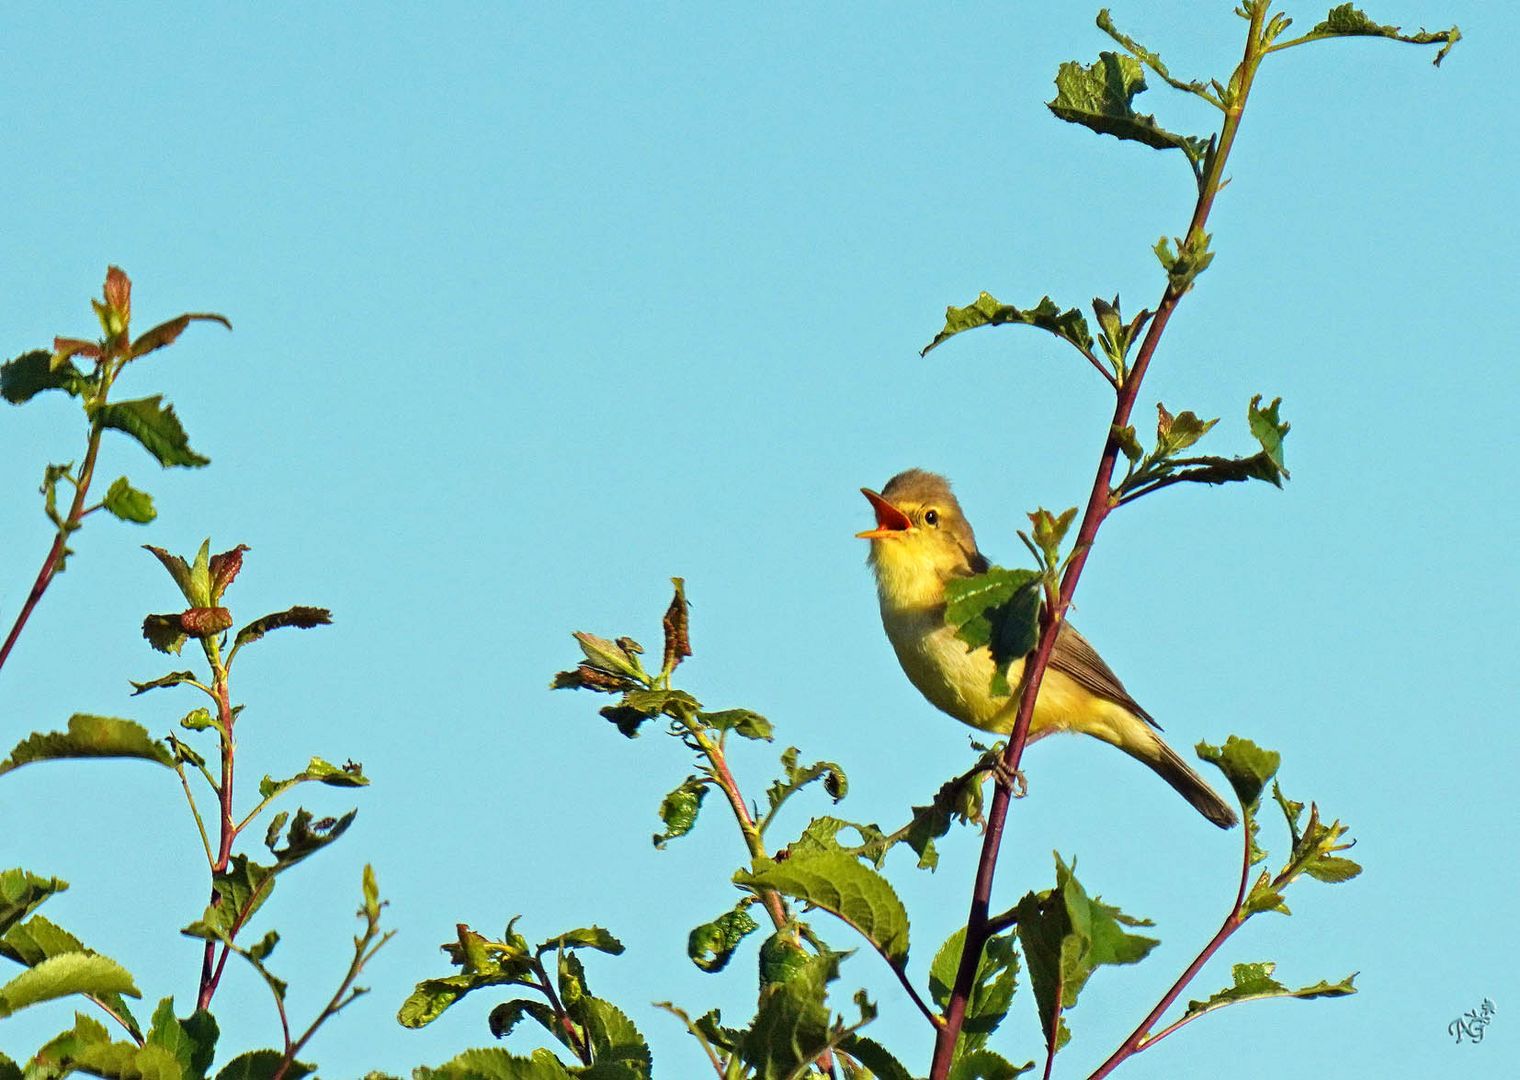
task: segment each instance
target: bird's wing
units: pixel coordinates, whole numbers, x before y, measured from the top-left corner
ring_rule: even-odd
[[[1095,694],[1121,705],[1161,731],[1159,723],[1132,698],[1119,679],[1092,646],[1070,624],[1063,624],[1051,656],[1051,666]]]

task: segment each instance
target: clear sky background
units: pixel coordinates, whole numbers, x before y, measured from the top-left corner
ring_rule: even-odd
[[[1045,108],[1057,64],[1108,49],[1088,2],[1016,6],[285,5],[13,8],[3,31],[0,334],[7,356],[95,327],[87,302],[112,261],[132,274],[141,325],[191,309],[226,312],[236,332],[200,325],[125,377],[122,396],[165,392],[211,467],[164,472],[128,440],[108,436],[100,475],[128,475],[155,495],[161,517],[147,528],[92,518],[0,679],[4,746],[80,711],[130,716],[163,733],[194,703],[191,690],[128,698],[129,685],[174,667],[139,638],[141,616],[176,606],[174,585],[139,545],[253,547],[228,601],[240,621],[299,602],[330,606],[334,627],[268,637],[238,665],[242,779],[296,772],[312,754],[364,762],[370,790],[300,792],[321,813],[360,807],[348,836],[283,879],[256,928],[278,927],[293,1017],[310,1017],[342,975],[364,862],[375,864],[397,936],[363,979],[374,991],[322,1031],[308,1052],[331,1078],[435,1063],[490,1040],[485,992],[418,1033],[392,1019],[414,981],[450,970],[438,947],[462,920],[494,936],[513,914],[534,939],[594,920],[624,938],[625,956],[588,958],[592,989],[625,1007],[653,1044],[658,1077],[700,1076],[701,1053],[651,1001],[750,1014],[755,937],[722,976],[701,974],[684,957],[686,931],[728,907],[743,848],[716,800],[692,836],[654,852],[655,806],[690,768],[678,744],[654,731],[631,743],[595,714],[605,699],[546,690],[583,629],[656,643],[671,574],[687,578],[695,648],[683,684],[712,707],[749,706],[774,719],[778,742],[736,752],[742,784],[759,799],[786,744],[849,769],[844,816],[891,826],[971,758],[965,731],[918,699],[884,641],[858,531],[872,520],[856,489],[918,465],[950,474],[990,556],[1017,563],[1024,511],[1084,500],[1110,411],[1108,388],[1058,341],[1021,327],[976,331],[919,360],[947,304],[1122,295],[1127,311],[1154,304],[1164,284],[1150,245],[1186,227],[1193,187],[1183,160],[1057,122]],[[1467,37],[1438,71],[1428,50],[1378,41],[1333,42],[1273,57],[1261,75],[1213,222],[1217,259],[1174,319],[1141,398],[1220,417],[1214,448],[1249,451],[1243,413],[1252,393],[1283,397],[1290,485],[1168,491],[1110,519],[1080,586],[1076,620],[1180,748],[1237,733],[1281,751],[1287,792],[1351,823],[1366,873],[1351,885],[1296,888],[1292,916],[1254,919],[1193,986],[1199,997],[1228,982],[1230,963],[1271,958],[1293,986],[1361,971],[1352,999],[1251,1004],[1205,1020],[1123,1068],[1126,1077],[1514,1076],[1520,1056],[1515,712],[1515,285],[1513,9],[1477,0],[1385,0],[1369,13],[1407,27],[1460,25]],[[1084,1076],[1123,1038],[1217,926],[1234,894],[1239,834],[1220,834],[1125,756],[1085,739],[1042,742],[1025,759],[1031,795],[1012,808],[997,902],[1052,882],[1051,849],[1076,855],[1087,888],[1156,923],[1163,944],[1139,967],[1100,971],[1080,1000],[1057,1075]],[[0,862],[64,877],[74,887],[43,911],[134,971],[148,999],[193,999],[199,949],[176,932],[204,907],[205,867],[174,776],[142,763],[31,766],[0,781]],[[45,464],[79,456],[83,426],[73,403],[54,395],[0,415],[0,616],[9,625],[51,537],[35,489]],[[1229,2],[1159,1],[1118,6],[1116,19],[1185,75],[1227,75],[1243,39]],[[947,840],[933,876],[895,855],[888,868],[912,914],[915,974],[965,912],[979,839],[968,829]],[[925,1070],[931,1035],[871,954],[847,961],[838,1000],[865,984],[882,1006],[877,1036]],[[278,1041],[274,1010],[252,972],[233,968],[218,999],[225,1054]],[[0,1049],[20,1058],[70,1020],[71,1007],[34,1011],[0,1026]],[[1028,987],[993,1045],[1018,1062],[1041,1054]],[[1138,102],[1176,130],[1206,130],[1212,111],[1163,87]],[[1454,1045],[1447,1024],[1488,997],[1499,1009],[1482,1045]],[[792,836],[828,803],[802,797],[777,829]],[[1307,27],[1324,2],[1284,5]]]

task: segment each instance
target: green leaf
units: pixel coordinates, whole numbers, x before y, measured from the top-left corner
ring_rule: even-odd
[[[1153,116],[1139,114],[1131,107],[1134,97],[1147,88],[1141,63],[1131,57],[1104,51],[1093,65],[1086,66],[1074,61],[1061,64],[1055,79],[1057,97],[1046,105],[1059,118],[1123,140],[1136,141],[1158,149],[1176,148],[1183,151],[1196,170],[1209,146],[1208,140],[1174,133],[1161,128]]]
[[[1274,751],[1262,749],[1252,741],[1230,735],[1221,749],[1200,741],[1195,750],[1201,759],[1217,766],[1225,775],[1248,814],[1254,815],[1259,808],[1262,791],[1276,773],[1281,763],[1281,755]]]
[[[400,1008],[397,1019],[405,1027],[418,1028],[430,1023],[464,996],[481,988],[504,985],[535,986],[535,958],[529,952],[526,941],[509,927],[503,941],[492,941],[461,924],[458,931],[458,941],[445,944],[444,949],[454,964],[462,969],[461,973],[420,981]]]
[[[211,1013],[199,1009],[183,1021],[175,1016],[172,997],[165,997],[159,1004],[154,1013],[144,1048],[159,1047],[169,1052],[179,1064],[185,1077],[203,1077],[212,1065],[219,1033],[218,1025]]]
[[[123,402],[110,402],[97,410],[95,416],[104,428],[119,430],[135,439],[163,466],[201,467],[211,460],[195,452],[189,447],[188,438],[172,406],[162,404],[161,394]]]
[[[603,707],[599,714],[614,724],[625,737],[636,738],[640,725],[661,715],[676,719],[696,714],[701,703],[682,690],[651,690],[623,675],[609,673],[599,668],[583,665],[574,671],[558,673],[553,688],[574,687],[609,693],[624,692],[618,705]]]
[[[154,689],[174,686],[195,680],[195,672],[187,671],[175,671],[155,679],[144,682],[129,681],[134,690],[131,696],[137,696]]]
[[[1000,696],[1011,693],[1006,674],[1009,664],[1026,656],[1038,642],[1042,576],[1035,570],[992,567],[985,573],[951,580],[946,583],[945,621],[970,650],[988,646],[994,661],[993,693]]]
[[[182,556],[172,554],[162,548],[151,545],[143,545],[144,549],[153,554],[170,574],[188,603],[196,604],[190,565]]]
[[[1062,312],[1049,296],[1044,296],[1034,308],[1024,309],[1001,303],[984,290],[970,305],[958,308],[953,306],[947,307],[945,327],[920,351],[922,357],[956,334],[980,327],[1013,324],[1031,325],[1046,331],[1068,342],[1085,354],[1090,354],[1093,341],[1090,329],[1083,315],[1075,307]]]
[[[1058,854],[1056,858],[1056,888],[1039,894],[1029,893],[1017,904],[1017,935],[1022,946],[1047,1046],[1058,1050],[1070,1037],[1061,1012],[1074,1006],[1089,977],[1101,965],[1133,964],[1144,958],[1159,941],[1126,931],[1124,927],[1153,925],[1147,920],[1133,918],[1098,898],[1090,898]]]
[[[1138,440],[1135,429],[1131,424],[1123,427],[1111,427],[1112,436],[1121,450],[1132,465],[1139,463],[1144,456],[1144,450]]]
[[[873,1040],[854,1034],[838,1043],[839,1048],[869,1069],[876,1080],[913,1080],[913,1076],[889,1051]]]
[[[0,938],[0,955],[28,967],[34,967],[51,957],[72,953],[97,955],[94,951],[85,947],[77,937],[43,917],[37,916],[10,926],[0,910],[0,927],[9,926]],[[141,1034],[140,1027],[120,994],[107,992],[96,995],[99,1001],[113,1012],[135,1037]]]
[[[1263,452],[1284,478],[1290,476],[1283,463],[1282,443],[1291,426],[1281,421],[1278,414],[1281,398],[1276,398],[1265,410],[1258,407],[1262,394],[1254,395],[1248,407],[1248,425],[1251,433],[1261,445]]]
[[[665,832],[652,835],[654,846],[658,849],[663,849],[669,840],[686,835],[695,825],[702,802],[706,795],[708,781],[690,776],[686,781],[665,796],[659,808],[659,815],[666,828]]]
[[[249,1051],[233,1059],[217,1073],[215,1080],[272,1080],[284,1060],[284,1054],[272,1049]],[[299,1080],[314,1073],[316,1067],[295,1061],[285,1068],[284,1077],[290,1080]]]
[[[837,978],[839,958],[835,953],[807,957],[786,980],[772,982],[762,988],[757,1012],[749,1031],[744,1034],[740,1052],[745,1063],[755,1070],[757,1080],[790,1080],[801,1067],[814,1060],[830,1043],[830,1011],[826,1003],[827,983]]]
[[[352,810],[338,818],[315,819],[311,812],[303,808],[297,810],[286,832],[284,847],[271,849],[277,860],[277,870],[284,870],[338,839],[347,829],[355,818],[358,810]]]
[[[73,994],[102,995],[117,993],[133,997],[141,997],[130,974],[115,961],[103,956],[86,952],[72,952],[49,957],[0,986],[0,1018],[4,1018],[27,1006]]]
[[[413,1080],[572,1080],[572,1075],[553,1055],[542,1049],[535,1051],[531,1057],[515,1056],[500,1048],[484,1048],[465,1051],[437,1068],[421,1067],[413,1071]]]
[[[304,770],[292,777],[277,781],[266,775],[259,785],[260,797],[267,799],[273,797],[292,787],[304,782],[316,782],[333,787],[355,787],[366,786],[371,782],[363,775],[362,766],[351,761],[340,767],[332,764],[319,757],[313,756]]]
[[[1007,934],[990,938],[984,945],[968,1002],[961,1034],[956,1050],[957,1059],[984,1046],[1007,1014],[1015,992],[1018,962],[1014,935]],[[948,938],[935,956],[930,968],[929,988],[932,999],[942,1012],[948,1007],[965,942],[966,929],[962,926]]]
[[[227,940],[267,899],[275,885],[274,868],[252,862],[244,853],[233,854],[226,870],[213,875],[213,892],[215,900],[207,906],[201,919],[181,930],[182,934],[207,940]]]
[[[0,365],[0,395],[13,404],[21,404],[41,392],[52,389],[62,389],[71,396],[78,396],[88,384],[88,380],[68,359],[55,368],[51,364],[51,353],[45,350],[32,350]]]
[[[703,971],[715,973],[726,967],[738,945],[745,937],[759,928],[759,923],[748,913],[749,902],[745,899],[712,921],[695,927],[689,934],[687,949],[689,958]]]
[[[506,1038],[524,1017],[530,1016],[548,1031],[558,1037],[563,1037],[555,1013],[545,1002],[525,999],[513,999],[495,1006],[488,1017],[488,1026],[493,1036],[499,1039]]]
[[[132,487],[124,475],[113,482],[101,504],[102,508],[122,520],[144,524],[152,521],[157,517],[151,496]]]
[[[1206,999],[1189,1001],[1184,1016],[1191,1016],[1205,1013],[1242,1001],[1276,998],[1294,998],[1307,999],[1350,995],[1356,992],[1354,985],[1355,973],[1334,984],[1322,981],[1293,991],[1273,978],[1275,964],[1271,962],[1235,964],[1232,969],[1233,986],[1217,992]]]
[[[1001,1056],[989,1050],[982,1049],[970,1053],[958,1059],[952,1066],[946,1080],[1010,1080],[1034,1068],[1035,1063],[1031,1061],[1021,1066],[1016,1066]]]
[[[1071,507],[1057,515],[1041,507],[1027,516],[1031,519],[1034,545],[1044,558],[1046,565],[1053,570],[1060,564],[1060,545],[1076,516],[1077,508]]]
[[[1219,97],[1211,93],[1205,84],[1197,80],[1185,82],[1173,77],[1158,54],[1141,45],[1117,29],[1107,9],[1102,9],[1097,16],[1097,26],[1125,48],[1129,53],[1148,67],[1175,89],[1194,94],[1222,109],[1223,104]]]
[[[144,726],[129,720],[75,713],[70,719],[67,732],[34,733],[16,745],[7,759],[0,763],[0,775],[32,762],[73,758],[137,758],[172,767],[173,755],[163,743],[149,737]]]
[[[1174,416],[1158,401],[1157,456],[1166,456],[1195,444],[1219,422],[1217,418],[1205,421],[1188,409]]]
[[[732,730],[744,738],[769,741],[773,739],[773,726],[769,720],[759,714],[747,709],[732,709],[714,712],[698,712],[697,717],[703,723],[715,729],[723,731]]]
[[[55,877],[45,878],[15,867],[0,872],[0,934],[6,933],[12,926],[26,918],[42,903],[50,897],[69,888],[67,883]]]
[[[1153,249],[1159,261],[1168,275],[1171,290],[1179,295],[1190,290],[1194,281],[1212,262],[1213,254],[1209,248],[1211,234],[1196,231],[1183,238],[1176,238],[1177,249],[1174,255],[1168,237],[1162,236]]]
[[[1331,9],[1324,20],[1311,29],[1304,40],[1317,40],[1334,37],[1375,36],[1413,44],[1443,44],[1433,62],[1438,67],[1462,35],[1456,26],[1444,31],[1430,32],[1423,30],[1413,34],[1404,34],[1400,27],[1378,24],[1352,3],[1343,3]]]
[[[799,765],[799,748],[789,747],[779,756],[784,774],[767,788],[767,797],[770,809],[766,817],[766,824],[792,795],[814,781],[822,779],[827,793],[836,804],[844,798],[848,790],[848,778],[837,763],[826,761],[819,761],[806,766]]]
[[[540,955],[549,951],[573,948],[591,948],[610,955],[621,955],[625,950],[623,944],[606,929],[596,926],[586,928],[579,928],[563,932],[548,939],[538,946],[534,953]]]
[[[757,860],[754,872],[738,871],[733,878],[736,884],[756,890],[771,889],[834,914],[862,934],[891,964],[900,968],[906,963],[909,946],[909,925],[905,908],[887,880],[849,855],[838,852],[799,851],[784,861]]]
[[[14,1061],[3,1053],[0,1053],[0,1080],[25,1080],[24,1074]]]
[[[643,682],[647,677],[638,658],[638,652],[623,643],[610,641],[588,633],[578,631],[573,634],[588,662],[594,666],[610,672],[617,673]]]
[[[647,1042],[627,1015],[611,1003],[599,998],[586,995],[572,1011],[573,1018],[582,1024],[590,1041],[594,1059],[598,1065],[621,1064],[642,1080],[648,1080],[652,1071],[652,1055]]]
[[[248,624],[237,632],[234,643],[236,649],[259,639],[271,630],[287,627],[304,629],[324,625],[330,625],[332,621],[331,612],[327,609],[300,605],[264,616]]]
[[[36,1052],[26,1073],[20,1074],[27,1080],[54,1080],[69,1073],[65,1066],[75,1064],[80,1056],[90,1052],[94,1047],[111,1047],[110,1034],[103,1025],[92,1017],[76,1012],[74,1026],[53,1037]]]

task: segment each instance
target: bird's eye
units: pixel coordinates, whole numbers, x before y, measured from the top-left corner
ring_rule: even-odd
[[[937,526],[939,519],[939,515],[936,509],[931,508],[924,513],[924,520],[926,524],[932,527]]]

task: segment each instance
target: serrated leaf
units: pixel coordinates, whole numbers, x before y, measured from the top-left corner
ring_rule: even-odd
[[[697,716],[700,721],[710,727],[724,731],[731,730],[744,738],[769,741],[773,740],[773,725],[768,719],[750,710],[741,708],[711,712],[698,712]]]
[[[164,467],[199,467],[209,464],[210,459],[190,449],[187,436],[172,406],[163,404],[161,394],[122,402],[108,402],[94,414],[103,427],[121,431],[136,440]]]
[[[182,1021],[175,1016],[172,996],[161,1000],[154,1013],[144,1048],[153,1047],[161,1048],[172,1055],[187,1079],[203,1077],[213,1061],[220,1030],[212,1014],[200,1009]]]
[[[965,1012],[961,1036],[957,1043],[956,1058],[983,1047],[1007,1014],[1016,988],[1018,961],[1014,934],[993,936],[984,945]],[[929,986],[931,998],[943,1013],[948,1006],[965,944],[966,931],[962,926],[948,938],[937,953],[930,967]]]
[[[120,718],[75,714],[70,718],[66,732],[34,733],[16,745],[7,759],[0,763],[0,775],[30,763],[49,760],[80,758],[137,758],[172,767],[173,755],[165,744],[150,737],[142,725]]]
[[[1011,693],[1006,674],[1009,664],[1026,656],[1038,642],[1041,595],[1041,575],[1035,570],[992,567],[986,573],[949,580],[945,588],[945,622],[970,649],[989,647],[994,662],[993,693],[1001,696]]]
[[[853,1033],[846,1039],[839,1043],[839,1047],[871,1071],[876,1080],[914,1080],[913,1076],[893,1055],[877,1042]]]
[[[112,483],[101,503],[103,509],[122,520],[143,524],[153,521],[157,517],[151,496],[132,487],[126,477],[122,476]]]
[[[1056,888],[1039,894],[1027,893],[1016,908],[1018,938],[1022,947],[1047,1045],[1059,1049],[1070,1037],[1060,1013],[1073,1007],[1090,976],[1099,966],[1135,963],[1144,958],[1159,941],[1126,931],[1124,926],[1148,926],[1150,921],[1136,919],[1095,897],[1090,898],[1062,859],[1056,854]]]
[[[652,1071],[652,1055],[646,1041],[630,1018],[613,1004],[603,999],[587,996],[582,998],[574,1011],[574,1018],[582,1024],[590,1041],[594,1060],[601,1067],[616,1064],[623,1065],[641,1080],[648,1080]]]
[[[201,919],[182,929],[181,934],[206,940],[229,940],[238,928],[267,900],[275,885],[275,868],[253,862],[243,853],[232,855],[226,870],[213,875],[213,902],[207,906]]]
[[[1281,763],[1280,753],[1261,748],[1251,741],[1230,735],[1222,747],[1215,747],[1205,742],[1198,743],[1195,750],[1200,758],[1217,766],[1225,775],[1248,814],[1254,816],[1259,807],[1261,794],[1267,784],[1275,775]]]
[[[208,573],[210,580],[210,599],[213,604],[219,603],[222,596],[241,570],[244,553],[250,549],[248,545],[238,544],[234,548],[210,557],[208,564]]]
[[[52,896],[68,889],[68,883],[55,877],[43,877],[19,868],[0,871],[0,934],[6,933],[12,926],[27,918],[35,909]]]
[[[106,995],[115,993],[135,997],[141,997],[130,974],[117,962],[101,955],[85,952],[72,952],[49,957],[0,986],[0,1019],[9,1016],[24,1007],[74,994]]]
[[[946,1080],[1010,1080],[1033,1069],[1035,1063],[1031,1061],[1021,1066],[1016,1066],[993,1051],[982,1049],[970,1053],[958,1059],[952,1066]]]
[[[1219,422],[1217,418],[1204,421],[1189,409],[1174,416],[1161,403],[1157,402],[1158,426],[1157,439],[1159,455],[1169,455],[1195,444]]]
[[[1189,1001],[1184,1016],[1206,1013],[1242,1001],[1275,998],[1293,998],[1308,999],[1349,995],[1356,992],[1354,984],[1355,973],[1333,984],[1324,981],[1295,990],[1290,989],[1273,978],[1275,964],[1271,962],[1234,964],[1232,969],[1233,985],[1217,992],[1206,999]]]
[[[801,851],[782,862],[759,859],[753,872],[739,871],[733,877],[736,884],[758,890],[773,890],[832,913],[860,932],[891,964],[900,967],[906,963],[909,946],[909,925],[906,911],[887,879],[844,853]]]
[[[98,955],[71,933],[39,915],[12,926],[6,916],[4,900],[0,900],[0,955],[28,967],[34,967],[51,957],[72,953]],[[121,994],[110,992],[93,995],[105,1006],[113,1012],[134,1037],[140,1036],[141,1030]]]
[[[530,1057],[517,1056],[498,1048],[486,1048],[465,1051],[437,1068],[421,1067],[413,1071],[413,1080],[572,1080],[572,1075],[566,1067],[545,1050],[538,1050]]]
[[[281,1052],[271,1049],[249,1051],[233,1059],[217,1073],[215,1080],[272,1080],[285,1058]],[[316,1067],[294,1060],[285,1069],[283,1076],[289,1080],[299,1080],[314,1073]]]
[[[0,396],[12,404],[21,404],[37,394],[50,389],[60,389],[72,396],[77,396],[87,385],[87,378],[67,358],[55,367],[51,364],[52,354],[45,350],[32,350],[0,365]]]
[[[703,801],[707,793],[707,781],[692,776],[665,796],[659,808],[659,816],[666,827],[665,832],[652,835],[654,846],[658,849],[663,849],[669,840],[686,835],[694,827]]]
[[[953,306],[947,308],[945,326],[919,353],[922,357],[953,336],[978,327],[1014,324],[1030,325],[1046,331],[1070,343],[1085,353],[1090,353],[1093,340],[1088,324],[1076,307],[1062,311],[1049,296],[1044,296],[1034,308],[1024,309],[1001,303],[984,290],[970,305],[958,308]]]
[[[162,548],[151,545],[143,545],[144,549],[154,555],[169,573],[188,603],[195,603],[191,568],[183,556],[173,554]]]
[[[830,1012],[826,1004],[827,983],[837,977],[838,957],[834,953],[805,958],[785,981],[774,981],[763,987],[756,1015],[748,1032],[743,1035],[740,1050],[742,1059],[755,1070],[757,1080],[790,1080],[801,1067],[813,1061],[830,1043]]]
[[[257,619],[240,629],[234,640],[234,648],[239,648],[259,639],[271,630],[287,627],[303,629],[332,624],[331,612],[324,608],[298,605]]]
[[[712,973],[721,971],[728,963],[742,939],[759,928],[758,922],[749,914],[747,902],[743,901],[710,922],[695,927],[688,936],[687,955],[700,970]]]
[[[1179,149],[1196,165],[1207,150],[1208,140],[1174,133],[1163,129],[1152,116],[1137,113],[1132,106],[1133,98],[1147,88],[1142,66],[1135,58],[1104,50],[1094,64],[1086,66],[1074,61],[1061,64],[1055,79],[1057,97],[1046,105],[1058,118],[1122,140],[1136,141],[1158,149]]]
[[[1416,33],[1406,34],[1397,26],[1378,24],[1352,3],[1343,3],[1331,9],[1324,20],[1312,28],[1306,36],[1306,41],[1335,37],[1358,36],[1377,36],[1412,44],[1443,44],[1432,62],[1438,67],[1462,35],[1456,26],[1444,31],[1429,32],[1422,29]]]
[[[540,955],[547,951],[574,948],[591,948],[609,955],[621,955],[625,950],[623,944],[606,929],[596,926],[573,929],[551,937],[538,946],[535,952]]]
[[[292,777],[277,781],[266,775],[259,785],[260,797],[267,799],[303,782],[314,782],[337,787],[355,787],[366,786],[371,782],[363,774],[361,766],[351,761],[342,766],[336,766],[319,757],[313,756],[304,770]]]

